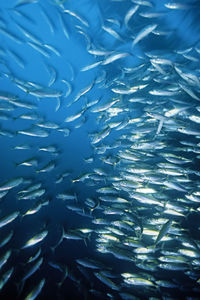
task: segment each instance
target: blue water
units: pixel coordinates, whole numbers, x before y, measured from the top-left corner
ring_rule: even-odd
[[[128,77],[121,71],[125,68],[134,68],[146,59],[146,53],[159,54],[173,61],[180,60],[175,51],[198,46],[200,31],[198,1],[183,1],[178,3],[193,6],[188,9],[167,9],[164,5],[167,1],[152,0],[152,8],[141,4],[139,12],[162,12],[164,16],[152,21],[133,16],[129,22],[129,30],[124,23],[124,18],[128,10],[135,5],[134,1],[88,0],[41,0],[19,6],[15,0],[2,0],[0,4],[0,92],[17,96],[19,101],[26,102],[35,106],[33,110],[13,105],[13,110],[4,112],[9,115],[7,120],[0,119],[0,129],[11,134],[0,132],[0,185],[13,178],[22,177],[28,181],[10,190],[0,203],[0,217],[6,216],[15,211],[19,211],[20,215],[12,222],[1,229],[0,241],[13,229],[14,234],[10,242],[0,249],[0,254],[4,255],[5,251],[12,249],[12,255],[0,271],[0,279],[9,268],[14,268],[12,275],[0,292],[0,299],[25,299],[31,290],[45,277],[45,284],[37,299],[124,299],[119,293],[127,290],[122,283],[121,273],[130,272],[141,274],[140,270],[131,262],[116,259],[110,253],[101,253],[97,251],[97,234],[92,234],[90,239],[78,241],[65,239],[60,243],[63,228],[67,231],[73,229],[86,228],[97,229],[96,225],[92,223],[93,217],[102,219],[101,208],[92,215],[85,203],[87,197],[98,199],[97,189],[106,186],[111,186],[111,176],[120,176],[120,163],[116,165],[102,163],[101,146],[107,145],[105,157],[116,157],[119,150],[129,150],[132,142],[122,142],[118,148],[112,147],[123,134],[129,135],[130,128],[118,131],[114,130],[101,142],[95,145],[91,142],[93,135],[102,131],[107,115],[103,113],[102,120],[98,119],[100,114],[91,112],[87,107],[88,103],[99,99],[99,103],[107,103],[117,96],[111,90],[113,82],[131,80],[127,83],[134,86],[135,78]],[[180,271],[172,273],[178,288],[166,288],[146,289],[141,286],[130,289],[132,296],[136,299],[199,299],[200,292],[197,280],[200,274],[198,265],[193,271],[197,278],[191,279]],[[92,269],[82,268],[82,273],[77,267],[76,258],[90,257],[106,264],[117,278],[111,278],[119,288],[119,292],[104,284],[95,277]],[[32,137],[18,133],[31,127],[39,121],[20,119],[21,115],[33,112],[44,120],[58,124],[58,129],[66,128],[70,131],[68,135],[56,129],[46,129],[49,137]],[[29,81],[47,88],[51,77],[48,68],[56,72],[56,80],[48,89],[61,91],[62,95],[59,99],[47,97],[39,98],[24,91],[16,85],[16,78],[24,83]],[[87,51],[92,47],[105,51],[127,52],[131,55],[106,65],[101,65],[82,73],[81,68],[101,60],[106,57],[92,55]],[[123,113],[116,116],[113,121],[121,121],[127,118],[139,118],[145,105],[141,103],[132,104],[125,99],[120,102]],[[199,206],[192,203],[191,207],[197,212],[188,219],[173,219],[186,228],[190,228],[190,238],[199,241]],[[34,183],[41,183],[46,193],[41,197],[29,200],[18,200],[19,192]],[[151,22],[158,23],[159,30],[166,33],[163,35],[150,34],[133,48],[131,46],[136,33]],[[21,279],[30,267],[26,261],[36,253],[41,247],[42,266],[24,283],[23,290]],[[67,202],[55,197],[63,191],[77,196],[80,207],[84,209],[85,216],[66,208]],[[103,180],[90,179],[74,183],[73,180],[85,173],[94,173],[95,168],[102,168],[107,174]],[[28,240],[44,229],[48,229],[48,235],[42,243],[26,249],[21,249]],[[21,32],[17,23],[41,41],[40,47],[47,52],[48,58],[30,46],[31,39]],[[173,139],[169,140],[169,149],[179,146],[178,141],[184,139],[198,144],[198,137],[182,136],[175,132]],[[23,217],[24,213],[36,203],[39,199],[49,200],[49,204],[43,207],[35,214]],[[50,261],[61,264],[70,270],[61,287],[57,286],[64,274],[49,265]],[[189,61],[182,66],[188,71],[199,75],[199,55],[198,62]],[[171,280],[171,273],[161,269],[156,272],[156,280],[162,279]],[[83,115],[75,121],[69,123],[63,122],[66,118],[80,111],[85,108]],[[39,166],[18,166],[16,165],[31,158],[36,158]],[[196,162],[190,167],[199,172],[199,160],[195,157],[199,154],[190,153],[186,156]],[[76,102],[70,105],[80,91],[88,87],[92,82],[94,86]],[[49,172],[40,173],[36,172],[52,161],[55,162],[55,168]],[[52,144],[59,150],[56,155],[38,149]],[[111,28],[121,36],[121,41],[102,29],[103,25]],[[191,175],[193,190],[199,189],[199,177]],[[63,13],[64,9],[74,12],[89,24],[85,26],[79,19],[67,13]],[[200,104],[186,94],[182,97],[193,104],[194,109]],[[70,38],[65,37],[59,16],[61,14]],[[15,150],[15,146],[25,143],[31,147],[27,150]],[[68,86],[61,80],[66,80],[71,86],[71,93],[66,97],[62,97],[68,90]],[[146,216],[151,217],[156,208],[147,208]],[[59,184],[55,181],[65,172],[69,173]],[[172,199],[179,196],[175,190],[168,193]],[[50,49],[44,46],[51,45],[58,51],[58,55]],[[103,215],[110,223],[115,217]],[[128,195],[122,190],[118,195],[124,197]],[[154,86],[152,71],[149,82]],[[19,56],[19,61],[9,52],[10,51]],[[93,158],[92,163],[87,163],[86,158]],[[59,243],[54,252],[50,248]],[[51,23],[50,26],[44,14],[45,12]],[[106,77],[99,83],[95,82],[102,77]],[[187,280],[188,286],[184,291],[184,284]],[[138,79],[144,75],[138,71]],[[0,105],[8,102],[0,99]],[[199,124],[195,124],[195,129],[199,131]],[[148,273],[154,276],[154,271]],[[151,99],[149,93],[147,99]]]

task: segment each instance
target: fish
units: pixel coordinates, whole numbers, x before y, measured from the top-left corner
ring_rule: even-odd
[[[49,134],[49,132],[45,130],[40,129],[36,127],[32,127],[26,130],[21,130],[17,131],[18,134],[27,135],[27,136],[36,137],[47,137]]]
[[[152,32],[157,28],[158,24],[153,24],[149,25],[145,27],[138,33],[137,34],[133,41],[132,46],[133,47],[139,42]]]
[[[7,242],[8,244],[11,239],[12,239],[14,232],[12,229],[1,241],[0,244],[0,248],[7,244]]]
[[[41,54],[45,57],[50,58],[50,54],[40,45],[42,44],[37,45],[39,44],[34,42],[28,41],[27,40],[27,44],[35,50]]]
[[[129,95],[138,91],[146,87],[147,85],[146,83],[145,85],[141,85],[135,86],[132,87],[127,89],[128,88],[113,88],[111,89],[113,92],[118,94]]]
[[[179,86],[190,96],[194,99],[198,101],[200,101],[200,98],[197,96],[196,95],[190,88],[181,83],[179,83]]]
[[[47,145],[49,146],[42,146],[37,149],[40,151],[48,152],[51,153],[56,153],[58,150],[56,146],[52,145]]]
[[[81,265],[88,268],[95,269],[101,269],[106,267],[101,263],[97,261],[91,260],[93,259],[84,258],[82,259],[77,259],[76,261]]]
[[[105,65],[112,63],[117,60],[128,56],[131,54],[127,53],[119,53],[117,54],[112,54],[105,59],[105,60],[100,64]]]
[[[176,2],[172,2],[171,4],[170,2],[165,4],[164,4],[166,8],[173,9],[187,9],[191,7],[189,5]]]
[[[56,123],[52,122],[45,121],[47,122],[43,121],[45,122],[36,123],[35,125],[42,128],[53,129],[58,129],[59,127],[60,126]]]
[[[16,211],[12,213],[1,218],[0,221],[0,228],[5,226],[15,220],[20,214],[20,212],[18,211]]]
[[[48,231],[46,230],[43,231],[37,234],[27,241],[22,248],[23,249],[34,246],[41,242],[45,239],[48,234]]]
[[[50,89],[45,88],[43,89],[37,89],[27,90],[27,93],[34,96],[39,98],[43,98],[47,97],[48,98],[56,98],[62,96],[62,92],[60,91],[52,90],[49,88]]]
[[[67,27],[67,25],[64,18],[61,13],[59,13],[60,25],[61,23],[62,30],[64,34],[67,39],[68,41],[70,37],[69,31]]]
[[[108,136],[109,135],[111,131],[110,127],[108,127],[106,128],[100,132],[95,135],[92,139],[91,143],[93,144],[97,144],[98,143]]]
[[[24,284],[26,280],[34,274],[40,267],[43,262],[43,258],[41,258],[32,266],[31,267],[22,278],[22,284]]]
[[[38,160],[34,158],[30,159],[29,159],[25,161],[18,163],[16,163],[17,168],[19,166],[26,166],[33,167],[31,166],[36,167],[38,164]]]
[[[71,85],[67,80],[63,79],[62,78],[62,82],[66,85],[68,90],[66,92],[64,96],[63,94],[63,97],[67,97],[71,94],[72,90],[72,86]]]
[[[43,185],[40,183],[34,183],[36,184],[32,184],[27,187],[25,188],[27,189],[21,190],[17,193],[19,194],[25,194],[33,191],[38,189]]]
[[[38,212],[43,206],[48,205],[48,201],[44,200],[43,201],[39,200],[34,204],[34,206],[26,211],[23,215],[23,217],[25,216],[34,214]]]
[[[39,1],[37,0],[17,0],[19,1],[15,4],[15,8],[16,8],[29,4],[36,3]]]
[[[109,51],[98,49],[89,49],[88,52],[89,53],[95,56],[104,56],[109,55],[113,53],[113,51]]]
[[[17,27],[24,35],[26,37],[37,45],[41,45],[42,43],[42,42],[38,36],[37,36],[33,33],[28,30],[23,26],[20,24],[16,22],[17,23],[15,23]],[[32,45],[31,43],[30,45]]]
[[[0,33],[1,33],[15,42],[19,44],[22,44],[23,42],[20,38],[13,33],[14,32],[8,31],[8,30],[1,27],[0,28]]]
[[[11,250],[7,250],[0,258],[0,269],[6,264],[12,253],[12,251]]]
[[[131,7],[126,14],[124,19],[124,23],[128,28],[128,24],[133,15],[136,13],[139,8],[139,5],[134,5],[136,6]]]
[[[91,83],[84,88],[79,91],[79,92],[74,99],[72,103],[73,103],[77,102],[80,98],[91,90],[94,84],[94,81],[91,82]],[[71,106],[71,103],[70,104]]]
[[[106,110],[111,107],[116,103],[120,101],[120,99],[116,98],[115,99],[111,99],[113,100],[103,104],[102,103],[98,103],[98,105],[94,106],[90,111],[94,113],[98,113]]]
[[[102,64],[102,61],[98,61],[98,62],[93,63],[84,67],[82,67],[80,71],[84,72],[92,69],[95,68],[101,64]]]
[[[116,290],[118,291],[119,289],[119,287],[110,279],[104,275],[100,272],[94,272],[94,275],[102,282],[106,285],[110,287],[111,289]]]
[[[18,118],[28,120],[38,120],[36,121],[43,120],[37,115],[39,114],[33,113],[25,113],[27,114],[22,114],[19,116],[18,117]]]
[[[48,85],[49,87],[55,83],[57,75],[56,70],[51,66],[47,66],[47,70],[50,76],[49,82]]]
[[[18,178],[14,178],[7,181],[0,185],[0,191],[7,191],[12,189],[18,186],[23,183],[24,180],[23,177],[16,177]]]
[[[64,122],[67,122],[68,123],[73,121],[76,120],[82,116],[83,116],[84,112],[85,112],[85,108],[84,107],[81,111],[73,115],[69,116],[66,118],[65,118]]]
[[[139,0],[132,0],[132,2],[142,6],[153,7],[153,3],[151,1]]]
[[[25,298],[25,300],[33,300],[37,298],[37,297],[41,292],[44,286],[46,281],[44,277],[32,290]]]
[[[73,11],[71,10],[65,9],[63,12],[68,14],[72,16],[81,22],[84,26],[89,27],[89,24],[87,20],[83,19],[83,17],[82,17]]]
[[[14,267],[12,267],[5,272],[3,274],[0,281],[0,290],[2,290],[5,285],[8,281],[12,275],[14,270]]]
[[[45,47],[50,50],[58,56],[58,57],[62,55],[61,54],[60,51],[53,46],[49,44],[44,44],[44,48]]]
[[[47,24],[52,34],[56,33],[55,32],[55,28],[54,24],[52,20],[46,11],[42,6],[43,5],[38,4],[40,5],[41,13],[45,20],[45,21]]]
[[[27,261],[27,263],[30,263],[34,261],[40,256],[41,252],[41,248],[39,248],[35,254],[36,255],[34,255],[30,257],[29,258]]]
[[[121,41],[122,41],[122,39],[120,35],[114,30],[110,27],[108,27],[104,25],[102,27],[103,30],[115,38]]]
[[[27,192],[18,196],[18,200],[28,200],[35,199],[42,196],[47,191],[44,189],[34,189],[33,191]]]
[[[155,241],[155,245],[156,245],[161,241],[164,236],[169,230],[169,229],[172,224],[172,220],[169,220],[165,223],[164,223]]]

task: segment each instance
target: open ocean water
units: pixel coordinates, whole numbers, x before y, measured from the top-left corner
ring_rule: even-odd
[[[0,299],[5,300],[46,300],[141,300],[196,300],[200,298],[200,93],[200,1],[133,0],[0,0]]]

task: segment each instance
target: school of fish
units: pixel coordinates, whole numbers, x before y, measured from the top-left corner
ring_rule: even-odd
[[[200,298],[200,106],[200,39],[190,43],[189,36],[179,37],[180,22],[174,29],[168,18],[175,15],[187,17],[200,7],[197,1],[120,0],[15,0],[0,5],[0,141],[1,145],[0,208],[0,299],[19,299],[32,300],[36,299],[131,300],[168,300],[177,299],[196,300]]]

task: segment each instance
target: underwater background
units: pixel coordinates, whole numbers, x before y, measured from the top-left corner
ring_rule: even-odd
[[[130,0],[0,0],[0,218],[0,299],[89,299],[123,299],[127,300],[138,299],[200,299],[200,129],[200,1]]]

